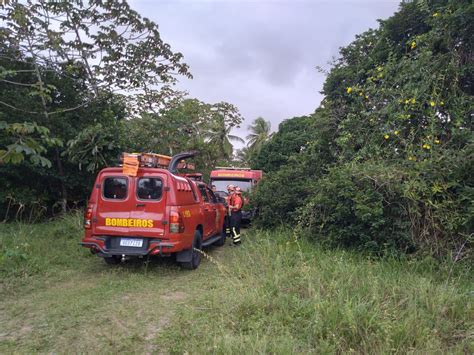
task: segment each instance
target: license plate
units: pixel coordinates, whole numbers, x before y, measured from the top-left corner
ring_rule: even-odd
[[[120,242],[120,246],[135,247],[142,247],[143,243],[143,241],[142,239],[132,238],[121,238]]]

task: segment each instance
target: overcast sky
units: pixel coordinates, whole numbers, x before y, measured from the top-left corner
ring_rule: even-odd
[[[323,97],[320,93],[325,77],[314,68],[320,66],[329,69],[328,62],[338,54],[339,48],[350,43],[356,35],[378,25],[377,19],[386,19],[398,9],[399,0],[182,0],[129,0],[131,7],[158,24],[163,40],[171,45],[173,51],[183,53],[194,79],[180,78],[179,88],[188,91],[190,96],[209,103],[225,101],[236,105],[246,120],[234,133],[244,138],[247,134],[247,126],[259,116],[271,121],[273,131],[277,129],[280,122],[285,119],[314,112]]]

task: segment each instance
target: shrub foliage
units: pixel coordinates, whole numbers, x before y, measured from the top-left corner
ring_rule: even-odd
[[[324,85],[325,97],[319,109],[309,117],[286,120],[254,160],[254,167],[266,169],[268,174],[254,197],[262,207],[259,222],[264,227],[282,223],[298,224],[312,237],[332,244],[365,249],[376,252],[421,251],[440,256],[452,250],[457,258],[468,255],[473,238],[474,222],[474,186],[472,174],[474,138],[472,133],[473,81],[473,61],[474,5],[468,1],[418,1],[401,4],[399,11],[390,18],[380,22],[380,27],[357,36],[355,40],[340,51],[341,57],[334,62]]]

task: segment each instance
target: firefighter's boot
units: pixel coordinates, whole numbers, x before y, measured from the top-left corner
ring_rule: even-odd
[[[240,245],[241,241],[241,235],[237,233],[235,228],[232,228],[233,234],[233,244],[236,245]]]

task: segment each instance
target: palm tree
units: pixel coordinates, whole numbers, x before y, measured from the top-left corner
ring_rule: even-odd
[[[230,132],[234,125],[226,125],[224,117],[219,115],[219,117],[204,135],[207,142],[211,144],[215,144],[220,150],[223,158],[228,159],[232,156],[233,150],[233,146],[231,141],[245,143],[243,139],[237,136],[230,134]]]
[[[252,153],[250,149],[248,147],[244,147],[242,148],[237,150],[236,153],[235,157],[237,161],[238,162],[244,165],[249,165],[250,163],[251,153]]]
[[[258,152],[261,148],[264,142],[266,142],[270,137],[271,124],[270,121],[265,121],[263,117],[259,117],[254,120],[252,124],[248,127],[251,133],[245,137],[248,141],[247,145],[252,152]]]

